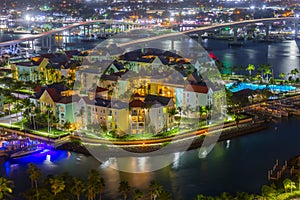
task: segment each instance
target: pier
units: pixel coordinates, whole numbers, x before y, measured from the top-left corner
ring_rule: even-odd
[[[286,173],[287,169],[287,161],[285,161],[283,166],[281,166],[280,167],[279,162],[277,159],[276,162],[271,170],[268,170],[268,180],[277,180],[279,179]]]
[[[291,116],[300,116],[300,95],[295,96],[283,98],[284,99],[272,100],[265,102],[254,104],[244,107],[238,111],[241,111],[251,115],[256,114],[273,117],[274,118],[279,118]]]

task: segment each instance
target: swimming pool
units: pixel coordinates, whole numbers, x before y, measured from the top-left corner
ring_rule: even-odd
[[[259,84],[247,83],[241,82],[243,83],[230,83],[226,84],[226,88],[230,90],[232,92],[237,92],[241,90],[248,89],[255,90],[270,89],[271,91],[282,92],[286,92],[296,90],[296,87],[287,85],[265,85]]]

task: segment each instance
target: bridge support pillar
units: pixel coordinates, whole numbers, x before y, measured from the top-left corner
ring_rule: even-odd
[[[85,38],[86,35],[86,26],[83,26],[83,31],[84,33],[83,34]]]
[[[94,31],[94,27],[92,23],[90,26],[90,28],[91,26],[90,31],[92,35]]]
[[[41,40],[41,48],[42,50],[47,48],[47,40],[46,42],[47,38],[48,37],[42,37]]]
[[[124,32],[125,30],[125,26],[126,25],[122,24],[120,26],[120,31]]]
[[[271,25],[270,23],[266,23],[266,37],[269,37]]]
[[[200,32],[199,34],[198,32],[197,37],[198,44],[201,44],[202,42],[202,38]]]
[[[234,37],[234,38],[233,42],[236,43],[237,43],[237,38],[238,34],[237,29],[238,31],[238,27],[233,27]]]
[[[33,51],[34,53],[35,51],[34,40],[32,40],[31,43],[31,48]]]
[[[298,21],[299,20],[295,19],[294,24],[294,29],[295,31],[294,36],[295,40],[298,39],[298,34],[299,30]]]
[[[47,40],[50,41],[48,43],[48,47],[51,52],[52,44],[52,35],[49,35]]]
[[[48,35],[45,39],[45,44],[46,42],[45,46],[48,50],[49,48],[49,39]]]
[[[45,49],[51,50],[52,46],[51,35],[44,37],[41,38],[41,49],[43,50],[47,50]],[[59,39],[59,34],[58,37]]]
[[[171,51],[174,52],[175,51],[175,47],[174,46],[175,40],[173,39],[171,39]]]

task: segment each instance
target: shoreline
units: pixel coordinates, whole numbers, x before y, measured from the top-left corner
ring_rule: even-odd
[[[183,147],[187,147],[186,150],[187,151],[196,149],[202,146],[204,139],[203,135],[196,136],[198,137],[189,138],[185,141],[180,141],[174,140],[167,144],[163,143],[157,143],[145,146],[136,146],[132,145],[132,147],[122,147],[122,145],[114,145],[111,147],[104,145],[98,146],[97,151],[91,154],[88,148],[83,144],[77,140],[72,140],[69,142],[56,147],[55,149],[60,150],[65,150],[83,154],[89,156],[95,153],[100,156],[108,157],[110,156],[121,157],[128,156],[128,154],[133,154],[136,156],[146,156],[145,154],[157,155],[161,155],[162,151],[157,151],[172,143],[172,148],[164,150],[163,153],[169,154],[177,152],[183,148]],[[249,134],[253,134],[270,127],[271,122],[267,120],[261,120],[255,123],[249,122],[244,124],[240,124],[239,126],[243,125],[243,127],[237,127],[236,125],[230,126],[231,130],[215,130],[218,132],[222,131],[217,141],[220,142],[238,137]],[[209,135],[204,136],[209,138]]]

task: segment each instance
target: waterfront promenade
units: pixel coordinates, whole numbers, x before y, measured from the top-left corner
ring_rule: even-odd
[[[120,156],[118,148],[122,148],[131,152],[141,153],[152,152],[161,148],[170,143],[176,144],[175,147],[178,147],[182,145],[191,144],[187,149],[194,149],[201,146],[204,138],[214,134],[220,133],[219,141],[229,140],[234,137],[256,132],[263,129],[268,128],[269,124],[272,120],[272,118],[277,118],[279,115],[275,115],[273,110],[268,110],[264,109],[266,106],[266,101],[241,108],[236,112],[247,113],[253,116],[237,121],[239,122],[234,121],[218,125],[214,125],[207,128],[203,128],[198,130],[193,130],[181,132],[174,135],[169,136],[145,139],[137,139],[133,140],[123,139],[114,139],[116,138],[109,139],[80,136],[73,134],[69,134],[62,137],[52,138],[24,132],[24,130],[11,129],[6,127],[0,127],[0,132],[5,133],[16,134],[23,137],[28,137],[35,140],[47,143],[48,144],[55,148],[59,147],[74,140],[81,140],[84,145],[93,145],[106,146],[102,149],[104,154],[110,154],[112,151],[114,155]],[[300,95],[295,95],[297,96],[288,97],[277,100],[268,101],[268,105],[273,105],[282,106],[281,109],[286,105],[292,106],[297,105],[294,109],[290,111],[285,111],[291,114],[286,116],[291,116],[297,114],[297,108],[300,104]],[[263,111],[261,116],[259,111]],[[172,150],[176,153],[176,148]],[[257,117],[258,114],[261,117]]]

